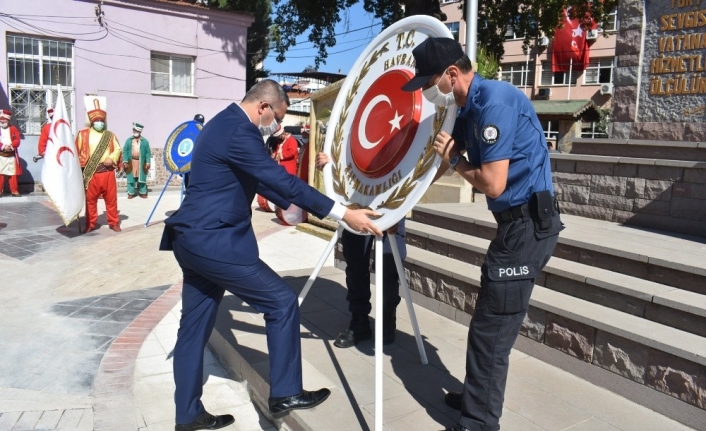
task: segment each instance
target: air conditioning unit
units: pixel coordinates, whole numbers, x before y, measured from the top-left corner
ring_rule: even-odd
[[[601,84],[600,91],[601,95],[612,95],[614,91],[614,84],[610,83],[603,83],[605,84]]]
[[[545,36],[543,36],[539,38],[537,42],[538,46],[543,47],[547,47],[549,44],[549,38]]]
[[[586,34],[586,39],[589,40],[594,40],[598,38],[598,30],[596,29],[592,29],[594,30],[589,30]]]
[[[549,88],[539,88],[537,92],[536,97],[538,99],[549,99],[551,95],[551,89]]]

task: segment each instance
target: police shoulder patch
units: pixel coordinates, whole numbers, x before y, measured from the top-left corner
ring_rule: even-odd
[[[497,143],[499,136],[499,130],[496,126],[492,125],[486,125],[482,130],[482,137],[485,142],[486,143],[491,145]]]

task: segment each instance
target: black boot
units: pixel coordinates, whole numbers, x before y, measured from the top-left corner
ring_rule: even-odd
[[[348,348],[357,344],[358,342],[372,338],[372,333],[368,315],[354,314],[350,323],[349,328],[339,334],[334,342],[334,346],[341,348]]]
[[[387,312],[383,314],[383,345],[388,345],[394,343],[395,339],[396,327],[396,310],[391,312]]]

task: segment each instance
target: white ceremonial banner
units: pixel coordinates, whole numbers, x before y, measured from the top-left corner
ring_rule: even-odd
[[[429,16],[412,16],[393,24],[376,37],[359,57],[344,82],[332,110],[323,151],[330,155],[331,162],[324,168],[324,182],[327,196],[350,208],[371,208],[382,215],[374,222],[382,230],[392,227],[410,211],[428,189],[441,162],[433,147],[434,138],[441,130],[451,133],[457,113],[456,107],[438,108],[423,97],[421,89],[414,92],[404,92],[400,88],[415,75],[414,47],[429,37],[452,37],[451,33],[443,23]]]
[[[78,153],[72,133],[68,115],[61,89],[59,86],[57,101],[55,107],[41,174],[41,179],[44,189],[53,203],[62,219],[67,226],[78,217],[85,203],[85,193],[82,173],[79,162]]]

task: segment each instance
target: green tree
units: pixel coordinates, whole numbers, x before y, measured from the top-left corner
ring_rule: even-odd
[[[564,20],[565,10],[569,10],[570,17],[580,17],[584,29],[590,28],[594,20],[599,23],[605,23],[610,12],[616,8],[618,0],[493,0],[479,1],[478,45],[486,47],[488,54],[497,59],[503,58],[504,50],[505,32],[508,25],[512,26],[516,34],[524,34],[526,48],[533,44],[539,36],[545,35],[552,37],[556,29]],[[276,60],[281,62],[285,60],[288,49],[296,44],[296,38],[310,30],[308,39],[318,50],[315,61],[317,67],[326,61],[328,48],[335,46],[336,41],[335,26],[346,17],[345,11],[361,0],[272,0],[276,7],[274,22],[277,29],[277,36],[274,48],[278,55]],[[404,17],[420,14],[431,15],[443,20],[445,16],[441,13],[438,0],[362,0],[364,8],[386,27]],[[467,0],[463,0],[458,7],[465,8]]]
[[[254,85],[258,79],[268,77],[269,71],[261,68],[262,62],[269,53],[271,18],[272,9],[271,0],[217,0],[212,2],[213,6],[221,9],[252,13],[255,20],[248,31],[246,54],[246,88],[248,89]]]

